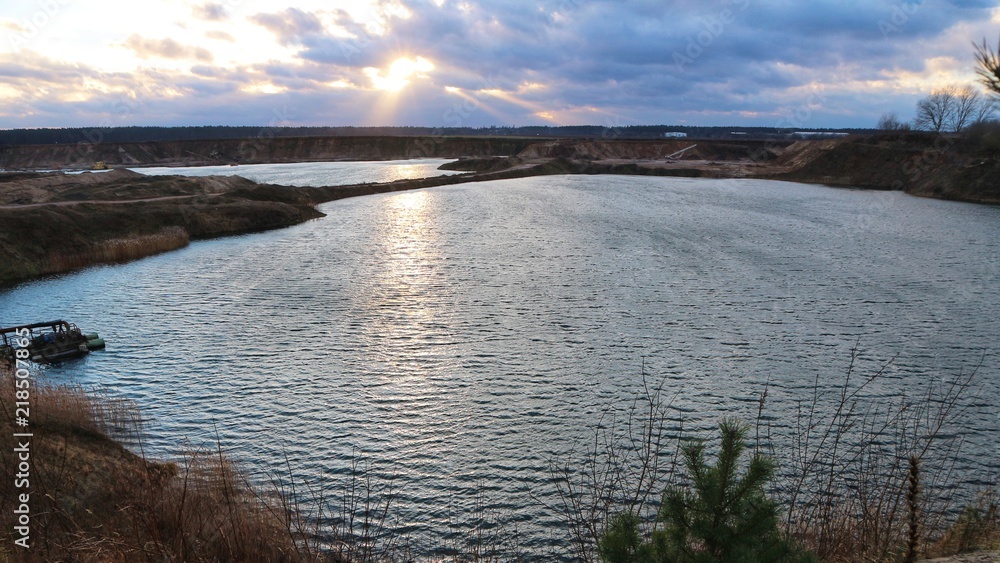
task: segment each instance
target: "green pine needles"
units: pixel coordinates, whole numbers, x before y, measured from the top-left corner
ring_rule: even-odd
[[[766,495],[763,486],[774,476],[775,464],[769,458],[756,454],[752,456],[742,475],[738,474],[749,426],[735,420],[726,420],[720,423],[721,447],[715,465],[707,465],[704,442],[693,442],[682,447],[684,463],[690,483],[688,487],[668,487],[664,493],[654,530],[647,541],[642,538],[640,518],[636,514],[622,513],[612,518],[598,543],[598,555],[608,563],[644,562],[713,563],[775,563],[817,561],[812,555],[801,551],[778,530],[778,505]]]

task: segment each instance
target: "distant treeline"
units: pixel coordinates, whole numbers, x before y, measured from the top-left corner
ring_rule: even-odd
[[[0,131],[0,145],[62,144],[107,142],[116,143],[270,137],[349,136],[502,136],[525,137],[577,137],[607,139],[650,139],[668,136],[682,136],[717,139],[765,139],[867,133],[872,131],[857,129],[810,129],[805,136],[802,130],[765,127],[696,127],[656,125],[615,127],[589,126],[559,126],[487,127],[479,128],[457,127],[440,128],[422,127],[270,127],[236,126],[162,127],[64,128],[17,129]]]

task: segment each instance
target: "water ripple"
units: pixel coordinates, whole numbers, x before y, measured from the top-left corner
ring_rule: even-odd
[[[257,473],[279,471],[287,458],[303,477],[336,489],[356,456],[366,456],[380,472],[396,475],[398,518],[425,554],[449,543],[474,513],[480,490],[498,510],[515,512],[526,546],[540,548],[561,541],[559,519],[537,503],[556,494],[546,476],[550,463],[583,451],[604,407],[629,400],[643,388],[642,367],[674,397],[670,433],[710,432],[722,416],[755,417],[758,393],[769,382],[774,433],[787,428],[797,400],[810,396],[814,384],[833,392],[842,380],[855,342],[862,344],[856,372],[871,373],[896,356],[871,395],[888,401],[979,365],[981,392],[970,406],[969,456],[963,462],[982,483],[994,479],[1000,391],[996,333],[1000,208],[773,182],[577,176],[535,178],[350,199],[323,205],[326,218],[277,232],[195,243],[186,249],[125,265],[99,268],[23,285],[0,295],[0,324],[64,317],[107,338],[108,351],[45,372],[50,380],[107,384],[138,401],[152,421],[146,453],[167,455],[220,438],[225,447]]]

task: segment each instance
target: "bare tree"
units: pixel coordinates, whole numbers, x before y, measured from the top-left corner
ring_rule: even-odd
[[[994,110],[994,102],[970,86],[967,86],[953,90],[954,98],[953,110],[950,122],[947,124],[952,131],[959,132],[969,125],[984,121],[990,117]]]
[[[949,123],[953,122],[956,105],[955,88],[949,87],[934,92],[917,103],[916,117],[914,121],[916,128],[937,132],[941,132]]]
[[[909,124],[900,120],[895,112],[887,112],[881,116],[876,126],[876,129],[884,131],[906,131],[910,129]]]
[[[992,119],[997,109],[996,100],[984,97],[979,106],[974,113],[974,119],[970,125],[984,123]]]
[[[915,128],[933,131],[939,133],[943,131],[960,132],[968,126],[989,119],[995,110],[995,105],[994,101],[985,96],[981,92],[970,86],[949,86],[935,91],[928,96],[920,100],[917,105],[917,112],[914,122]]]
[[[993,93],[1000,96],[1000,44],[998,44],[998,49],[995,51],[987,45],[985,37],[980,45],[973,43],[977,62],[977,73],[980,78],[980,82],[986,86]]]

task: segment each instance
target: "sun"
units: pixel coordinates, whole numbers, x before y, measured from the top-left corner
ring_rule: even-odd
[[[409,84],[412,77],[423,77],[435,68],[433,63],[422,57],[411,58],[407,57],[402,57],[392,62],[385,73],[380,69],[372,67],[365,68],[364,72],[370,79],[376,89],[394,92],[400,91]]]

